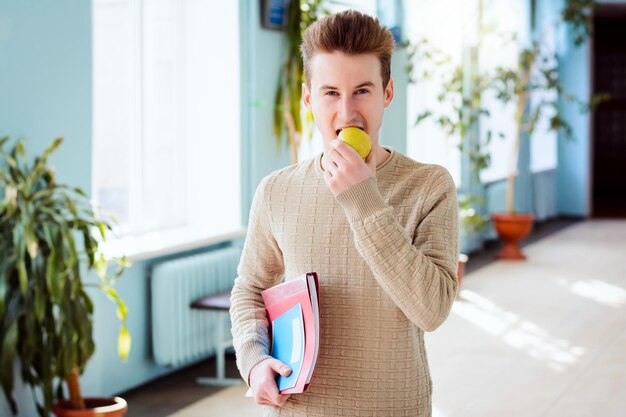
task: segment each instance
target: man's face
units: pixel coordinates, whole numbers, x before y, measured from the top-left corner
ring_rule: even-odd
[[[319,53],[312,58],[310,68],[310,87],[303,85],[303,99],[307,108],[312,111],[316,125],[324,139],[324,149],[327,150],[331,141],[337,138],[339,131],[346,127],[357,127],[363,129],[371,138],[373,146],[377,146],[379,133],[383,118],[384,109],[388,107],[393,98],[393,80],[389,81],[387,88],[383,90],[380,61],[374,54],[349,55],[339,52]]]

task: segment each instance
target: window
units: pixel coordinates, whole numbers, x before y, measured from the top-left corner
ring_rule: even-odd
[[[549,170],[556,169],[558,164],[557,147],[557,132],[550,129],[549,119],[554,115],[552,110],[545,109],[539,120],[531,137],[530,157],[530,168],[532,173],[536,173]],[[559,17],[558,4],[547,4],[544,2],[538,2],[538,11],[537,15],[542,17],[538,25],[538,30],[543,38],[544,51],[547,56],[550,56],[549,63],[553,65],[556,52],[556,22]],[[533,105],[542,100],[549,101],[554,101],[558,100],[558,91],[537,91],[532,95]]]
[[[193,239],[214,237],[241,229],[239,21],[238,2],[221,2],[218,10],[213,2],[199,0],[93,0],[93,195],[95,200],[118,218],[119,231],[124,237],[148,235],[153,238],[173,233],[184,240],[186,235]]]
[[[407,104],[407,120],[409,124],[407,132],[407,155],[419,162],[441,164],[448,169],[458,187],[461,181],[461,155],[457,148],[460,138],[446,134],[433,118],[427,118],[415,126],[414,124],[418,116],[426,111],[432,111],[434,115],[449,114],[451,110],[448,105],[439,103],[437,96],[441,92],[442,80],[438,75],[428,80],[421,80],[409,85]],[[473,10],[466,0],[443,0],[435,2],[427,0],[406,1],[407,22],[408,36],[411,43],[415,43],[424,38],[434,47],[450,57],[452,66],[460,65],[462,61],[463,43],[463,35]]]
[[[484,41],[480,51],[479,62],[480,70],[492,73],[496,67],[517,68],[518,56],[521,50],[519,46],[527,43],[529,34],[528,27],[529,12],[525,0],[496,0],[485,5],[484,14],[484,24],[492,26],[498,32],[511,32],[515,33],[517,40],[512,42],[503,43],[501,38],[493,35],[484,37]],[[491,112],[489,117],[481,118],[480,127],[482,140],[485,144],[487,131],[491,130],[495,134],[488,148],[492,156],[490,166],[481,172],[481,181],[485,183],[497,181],[506,178],[511,168],[516,165],[512,159],[516,131],[517,127],[515,121],[516,102],[510,102],[505,105],[495,97],[494,92],[487,92],[482,95],[483,106]],[[500,138],[498,133],[503,133],[504,137]]]

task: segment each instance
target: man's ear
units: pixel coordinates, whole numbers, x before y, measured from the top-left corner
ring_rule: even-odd
[[[311,106],[311,94],[309,89],[306,84],[307,83],[302,83],[302,96],[305,107],[310,111],[312,111]]]
[[[384,108],[387,108],[391,103],[393,99],[394,95],[394,81],[391,77],[384,92]]]

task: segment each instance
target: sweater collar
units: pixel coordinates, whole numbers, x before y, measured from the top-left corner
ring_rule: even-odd
[[[393,165],[392,160],[394,163],[398,153],[395,149],[383,146],[382,148],[391,153],[386,160],[381,165],[377,167],[376,171],[376,175],[379,176],[385,172]],[[315,171],[317,175],[323,178],[323,171],[321,167],[321,160],[323,156],[323,151],[314,158],[314,163]]]

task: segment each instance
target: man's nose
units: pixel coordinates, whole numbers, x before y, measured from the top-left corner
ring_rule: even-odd
[[[356,104],[352,96],[348,95],[344,95],[340,101],[339,108],[339,117],[341,121],[347,124],[357,118],[357,109]]]

